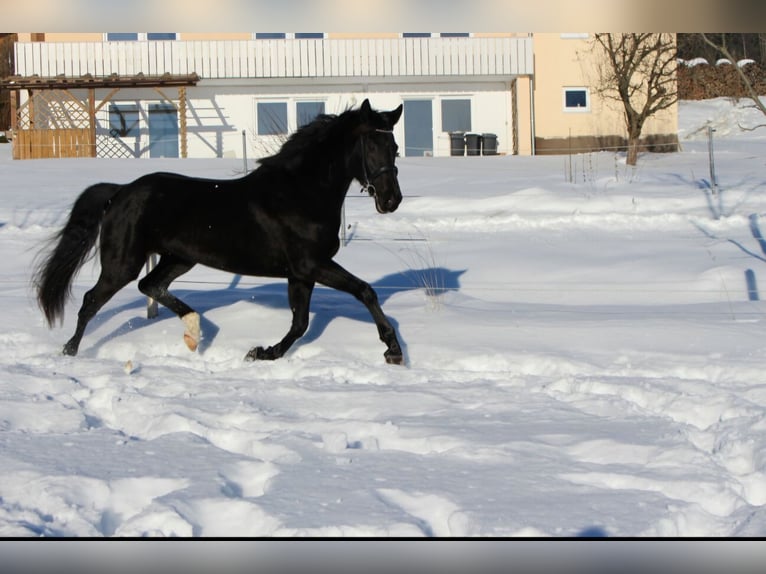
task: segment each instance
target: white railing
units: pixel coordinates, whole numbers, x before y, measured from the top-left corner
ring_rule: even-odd
[[[202,79],[297,78],[479,76],[502,76],[531,75],[533,71],[532,37],[467,38],[433,38],[354,39],[296,39],[229,41],[40,42],[22,42],[15,45],[15,74],[23,76],[50,76],[65,75],[69,77],[122,75],[198,74]]]

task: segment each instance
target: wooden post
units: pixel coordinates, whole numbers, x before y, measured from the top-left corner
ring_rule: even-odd
[[[35,94],[33,90],[29,88],[28,93],[29,122],[28,129],[33,130],[35,129]]]
[[[20,159],[19,140],[17,136],[19,130],[18,119],[19,95],[19,90],[12,90],[10,93],[10,110],[11,132],[13,140],[12,149],[12,156],[14,160]]]
[[[512,132],[512,155],[519,155],[519,142],[518,119],[518,103],[517,80],[513,79],[511,82],[511,100]]]
[[[29,118],[28,125],[28,134],[29,138],[23,138],[26,140],[25,147],[22,151],[22,159],[36,159],[42,157],[41,153],[41,149],[36,146],[35,130],[36,124],[35,118],[36,116],[35,95],[34,91],[30,89],[28,93],[29,100],[28,101]]]
[[[96,134],[96,113],[95,92],[95,88],[88,88],[88,109],[89,125],[90,147],[88,156],[93,158],[97,157]]]
[[[186,159],[188,154],[187,129],[187,125],[186,110],[187,106],[186,97],[186,88],[182,86],[178,88],[179,99],[178,112],[179,113],[181,157]]]

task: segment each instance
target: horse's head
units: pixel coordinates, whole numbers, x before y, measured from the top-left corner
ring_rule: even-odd
[[[397,177],[398,169],[395,164],[398,148],[393,135],[393,128],[401,116],[402,105],[389,112],[379,112],[371,109],[369,100],[365,99],[360,108],[361,125],[359,131],[360,135],[357,145],[359,156],[358,166],[353,167],[356,179],[360,181],[364,190],[374,197],[376,208],[379,213],[389,213],[396,210],[402,199],[401,191]]]

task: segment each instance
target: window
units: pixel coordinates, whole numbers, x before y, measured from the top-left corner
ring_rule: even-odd
[[[147,33],[147,40],[176,40],[177,38],[176,33]]]
[[[442,131],[447,132],[467,132],[471,131],[471,101],[467,99],[452,99],[448,100],[442,100],[441,104],[442,118]]]
[[[158,104],[149,104],[148,114],[149,149],[151,158],[177,158],[179,155],[179,132],[178,113],[176,107],[172,104],[160,103]]]
[[[402,36],[404,38],[429,38],[431,37],[431,33],[419,33],[415,32],[417,33],[403,33]]]
[[[589,92],[587,88],[564,88],[564,111],[571,112],[590,112],[590,105]]]
[[[139,113],[137,105],[115,104],[109,105],[109,132],[112,137],[135,137],[139,136]]]
[[[106,41],[127,41],[150,40],[156,41],[159,40],[177,40],[177,33],[154,33],[106,33]]]
[[[286,102],[257,102],[257,131],[258,135],[274,135],[287,133],[287,106]]]
[[[256,33],[255,36],[256,39],[262,39],[266,40],[277,39],[283,39],[286,37],[285,33],[279,33],[267,32],[265,33]]]
[[[454,33],[440,33],[440,37],[448,38],[459,37],[469,37],[469,33],[456,33],[452,32]]]
[[[325,36],[324,35],[323,33],[295,33],[295,38],[298,39],[321,39]]]
[[[107,41],[138,41],[138,33],[107,33]]]
[[[296,103],[297,126],[301,127],[311,122],[318,116],[325,113],[325,106],[324,102],[315,102],[306,101]]]

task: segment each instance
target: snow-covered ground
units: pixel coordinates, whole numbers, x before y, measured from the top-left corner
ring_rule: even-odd
[[[757,113],[724,100],[681,103],[681,153],[642,156],[635,170],[613,153],[544,157],[401,158],[398,163],[405,199],[396,214],[378,216],[370,199],[351,188],[346,207],[347,239],[337,261],[374,285],[404,344],[407,367],[386,366],[376,331],[365,309],[351,297],[319,287],[314,294],[310,331],[283,359],[269,364],[242,361],[251,346],[274,343],[286,332],[290,320],[284,283],[196,268],[174,284],[175,292],[203,314],[204,341],[196,354],[184,347],[182,322],[163,308],[158,319],[147,320],[145,301],[133,284],[116,295],[89,326],[77,358],[62,357],[60,348],[72,333],[81,295],[95,282],[97,264],[87,264],[76,281],[63,327],[47,330],[29,285],[31,268],[41,245],[62,224],[77,193],[97,180],[124,182],[158,169],[220,178],[237,176],[238,160],[10,160],[10,145],[0,147],[0,536],[313,536],[535,536],[764,536],[766,525],[766,306],[766,128],[746,133],[736,125],[764,123]],[[705,126],[714,126],[718,195],[711,191]]]

